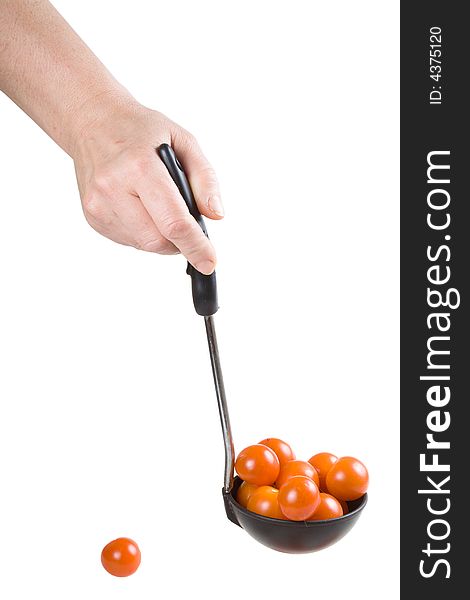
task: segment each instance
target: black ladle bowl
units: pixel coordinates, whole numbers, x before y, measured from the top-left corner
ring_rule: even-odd
[[[334,519],[313,521],[291,521],[275,519],[256,514],[246,509],[236,501],[236,494],[242,482],[237,476],[230,492],[222,491],[223,495],[226,513],[229,520],[241,527],[255,539],[262,544],[274,550],[289,553],[308,553],[321,550],[337,542],[349,532],[358,520],[363,509],[367,503],[367,494],[357,500],[348,503],[349,512],[345,515]]]
[[[187,273],[191,276],[194,307],[197,313],[204,317],[217,399],[225,449],[225,464],[223,498],[228,519],[245,530],[257,541],[274,550],[289,553],[307,553],[323,549],[337,542],[354,526],[367,502],[367,494],[361,498],[352,502],[348,502],[349,512],[342,517],[320,521],[287,521],[270,518],[248,511],[236,501],[236,495],[242,480],[234,476],[234,465],[235,459],[233,441],[214,324],[213,317],[218,308],[216,279],[215,274],[203,275],[188,263]],[[187,178],[171,147],[163,143],[157,150],[171,177],[177,186],[191,214],[196,220],[205,234],[207,233],[204,222],[200,214]]]

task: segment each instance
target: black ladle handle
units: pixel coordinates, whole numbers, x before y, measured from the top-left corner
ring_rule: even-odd
[[[178,188],[187,206],[190,213],[197,222],[206,236],[208,236],[204,221],[199,211],[187,177],[172,148],[167,144],[162,144],[157,149],[158,154],[162,161],[165,165],[171,177]],[[210,316],[216,313],[218,309],[217,287],[215,272],[210,275],[206,275],[199,272],[188,262],[187,269],[187,273],[191,276],[193,301],[196,312],[200,315],[205,317]]]

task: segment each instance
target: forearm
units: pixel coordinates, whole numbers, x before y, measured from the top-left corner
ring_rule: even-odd
[[[104,66],[47,0],[0,0],[0,88],[64,149],[68,154],[73,155],[75,143],[82,130],[106,112],[108,103],[125,105],[133,102],[132,97],[113,77]]]
[[[73,158],[85,217],[93,228],[113,241],[162,254],[183,253],[195,268],[206,275],[214,271],[216,260],[214,248],[191,215],[166,169],[155,153],[156,146],[165,143],[171,144],[187,172],[200,212],[211,219],[220,219],[223,215],[216,176],[193,136],[160,113],[142,106],[119,84],[47,0],[0,0],[0,88],[52,137]]]

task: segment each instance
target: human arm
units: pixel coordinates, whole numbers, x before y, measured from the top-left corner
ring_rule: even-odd
[[[80,195],[86,219],[95,230],[116,242],[163,254],[171,254],[181,251],[194,266],[203,273],[213,272],[216,260],[214,249],[190,215],[176,188],[155,152],[155,148],[165,142],[171,144],[187,172],[200,212],[211,219],[220,219],[223,215],[216,175],[192,135],[160,113],[142,106],[110,73],[47,0],[2,0],[0,6],[0,88],[70,155],[74,161]]]

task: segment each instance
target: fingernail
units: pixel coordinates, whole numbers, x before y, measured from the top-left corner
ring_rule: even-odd
[[[210,260],[206,260],[196,265],[196,269],[202,273],[206,275],[207,275],[211,274],[214,270],[215,266],[214,262]]]
[[[209,198],[208,202],[210,210],[219,216],[224,216],[224,211],[220,197],[216,195],[214,195]]]

